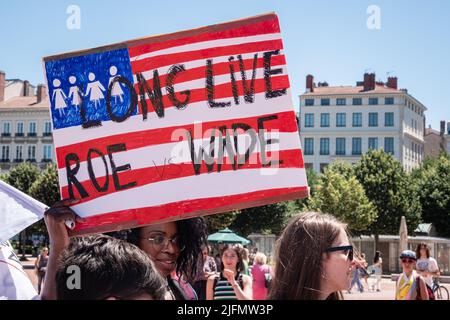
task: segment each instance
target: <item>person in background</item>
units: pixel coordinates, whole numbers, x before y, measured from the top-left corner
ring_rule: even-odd
[[[368,264],[365,258],[365,254],[363,253],[361,253],[360,257],[361,269],[360,267],[361,276],[364,280],[367,288],[369,291],[369,286],[368,282],[369,274],[367,270],[368,266]]]
[[[217,253],[214,258],[216,265],[217,270],[216,271],[220,273],[221,271],[221,260],[220,253]]]
[[[353,258],[353,247],[350,243],[346,225],[333,216],[316,212],[306,212],[292,217],[276,244],[274,275],[269,293],[269,300],[343,300],[342,290],[348,290],[350,284],[352,271],[355,265]]]
[[[217,273],[217,267],[214,258],[210,257],[209,254],[210,250],[208,246],[204,245],[202,248],[202,256],[198,260],[196,277],[195,278],[192,285],[198,297],[198,300],[206,300],[206,287],[207,279],[211,276]]]
[[[227,244],[222,247],[221,256],[222,260],[221,271],[219,275],[214,275],[209,277],[207,283],[207,289],[206,294],[207,300],[252,300],[253,293],[252,288],[252,278],[249,276],[242,273],[243,264],[241,254],[241,248],[236,245]]]
[[[410,250],[406,250],[401,253],[400,257],[403,273],[399,277],[396,284],[396,291],[395,300],[429,300],[428,292],[425,281],[414,269],[417,260],[415,252]]]
[[[380,292],[380,285],[382,277],[382,262],[381,253],[380,251],[376,251],[373,260],[373,264],[372,268],[374,272],[375,278],[376,280],[374,285],[373,286],[372,290],[375,291]]]
[[[254,263],[251,270],[251,274],[253,279],[253,300],[266,300],[270,283],[270,280],[273,276],[273,272],[271,267],[267,263],[267,258],[265,254],[261,253],[257,253],[254,258]]]
[[[41,250],[41,254],[39,254],[35,262],[35,267],[36,273],[38,277],[38,294],[40,294],[45,277],[47,268],[47,265],[49,257],[48,252],[49,254],[49,250],[46,246]]]
[[[416,249],[416,255],[418,258],[416,265],[417,273],[422,276],[428,286],[431,288],[433,287],[433,277],[436,277],[440,275],[440,271],[437,262],[434,258],[430,256],[430,250],[429,246],[425,243],[420,243]]]
[[[164,280],[155,270],[149,257],[141,250],[128,242],[103,235],[94,235],[81,238],[74,238],[66,249],[61,253],[56,272],[56,300],[164,300],[166,292]],[[79,279],[75,280],[74,276],[78,269]],[[68,283],[74,286],[69,288]]]
[[[250,275],[249,264],[249,252],[247,248],[243,247],[240,247],[243,249],[241,249],[243,265],[243,274],[248,275]]]

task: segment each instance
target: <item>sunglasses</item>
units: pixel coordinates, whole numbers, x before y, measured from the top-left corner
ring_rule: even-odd
[[[349,246],[343,246],[331,247],[325,250],[327,252],[332,252],[343,251],[347,254],[347,258],[349,261],[353,261],[353,246],[351,245],[347,245]]]
[[[402,263],[410,263],[408,264],[415,263],[416,261],[416,260],[409,258],[401,258]]]

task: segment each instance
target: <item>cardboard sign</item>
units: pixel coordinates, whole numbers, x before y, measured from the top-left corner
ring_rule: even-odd
[[[146,38],[94,49],[43,58],[48,85],[60,186],[63,198],[81,198],[80,202],[71,208],[88,221],[75,227],[75,234],[102,232],[262,205],[307,196],[308,190],[295,113],[291,97],[290,88],[278,19],[274,13],[202,28]]]

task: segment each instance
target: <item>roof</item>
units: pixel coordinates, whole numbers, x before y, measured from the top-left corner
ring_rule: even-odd
[[[439,135],[440,135],[440,132],[431,128],[426,128],[425,131],[425,136],[432,134]]]
[[[0,102],[0,109],[13,108],[44,108],[48,109],[49,107],[49,102],[48,97],[43,100],[38,104],[37,101],[37,97],[35,96],[21,96],[17,97],[14,97],[2,102]]]
[[[380,85],[376,85],[374,90],[364,91],[364,86],[334,86],[318,87],[314,87],[314,92],[307,92],[302,95],[306,96],[326,95],[347,94],[366,94],[370,93],[377,94],[394,94],[405,93],[405,91],[395,89]]]
[[[422,223],[421,225],[420,223],[414,232],[419,233],[424,233],[429,234],[432,228],[432,224],[430,223]]]

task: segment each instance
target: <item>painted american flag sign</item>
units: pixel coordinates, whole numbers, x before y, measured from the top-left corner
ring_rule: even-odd
[[[277,15],[272,13],[206,27],[140,39],[88,50],[43,58],[51,105],[51,113],[61,194],[62,198],[75,198],[82,199],[71,208],[87,220],[75,228],[73,235],[112,231],[154,223],[222,212],[308,196],[307,183],[295,113],[292,101],[283,45]]]

